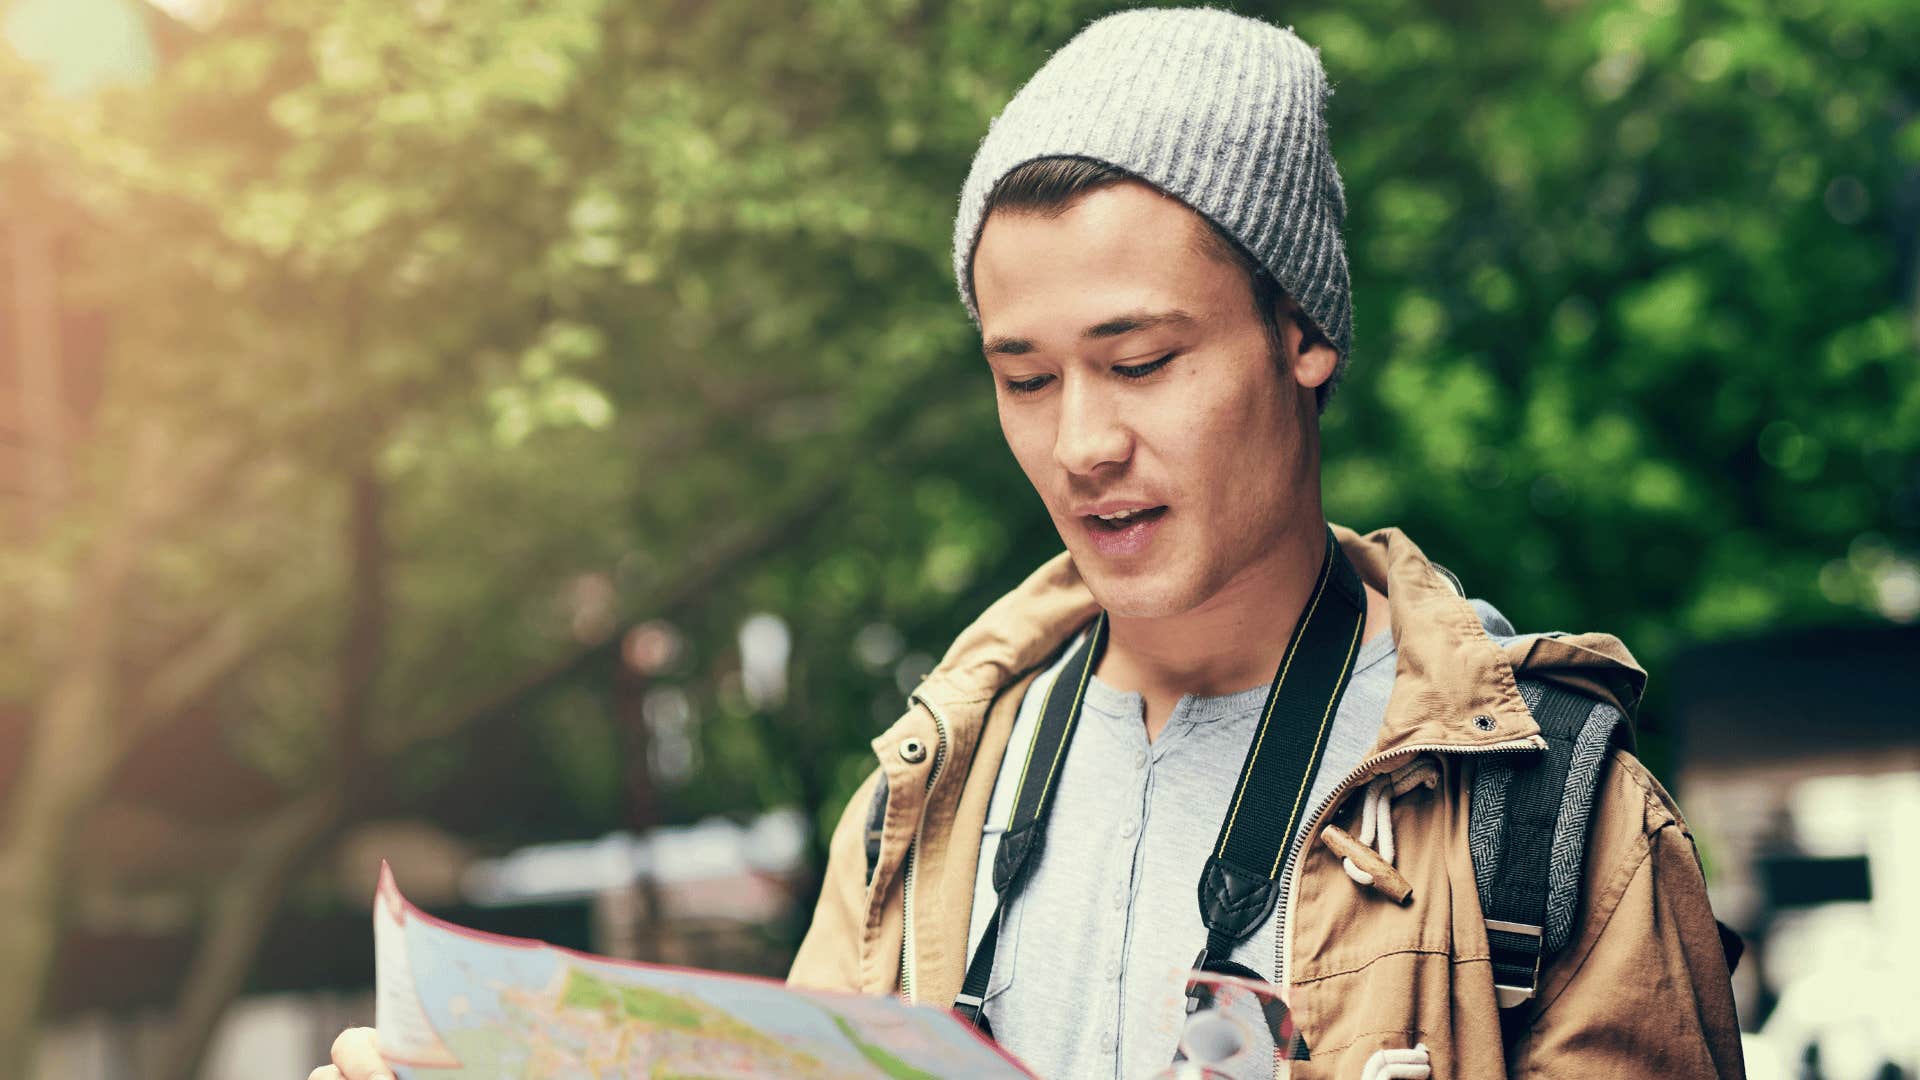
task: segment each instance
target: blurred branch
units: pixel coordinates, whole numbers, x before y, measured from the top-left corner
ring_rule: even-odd
[[[379,754],[389,758],[420,744],[450,735],[485,717],[509,712],[543,689],[595,663],[616,657],[625,633],[645,619],[682,617],[686,611],[705,599],[722,581],[777,550],[793,531],[802,528],[828,510],[845,488],[844,476],[825,483],[749,531],[709,547],[710,554],[689,572],[679,575],[648,602],[635,606],[645,617],[626,621],[603,641],[575,649],[529,675],[466,706],[411,729],[384,728],[398,733],[378,746]]]
[[[454,733],[483,718],[516,709],[541,690],[596,664],[616,657],[625,634],[641,622],[655,618],[680,619],[727,579],[779,551],[796,534],[825,514],[847,491],[857,468],[899,468],[934,450],[923,430],[909,421],[929,400],[938,400],[959,380],[949,367],[936,365],[931,370],[911,376],[860,423],[811,489],[768,517],[732,537],[704,545],[706,555],[692,569],[658,585],[651,599],[629,606],[636,614],[602,641],[570,651],[518,681],[419,726],[381,725],[381,730],[395,733],[375,749],[388,759],[410,748]]]
[[[136,559],[145,548],[156,518],[153,507],[168,443],[166,432],[157,422],[145,422],[135,431],[130,449],[129,464],[96,543],[78,573],[80,584],[66,624],[50,644],[60,655],[43,657],[42,662],[55,669],[87,668],[101,677],[108,676],[119,645],[119,628]]]
[[[136,737],[172,723],[253,657],[275,642],[278,632],[301,611],[314,594],[304,590],[268,604],[229,608],[216,618],[200,635],[176,652],[145,685],[132,695],[130,736]]]
[[[172,1022],[166,1030],[157,1077],[161,1080],[190,1080],[199,1075],[200,1062],[213,1031],[228,1005],[239,993],[288,886],[343,824],[346,800],[339,785],[322,783],[257,824],[246,854],[219,884],[201,922],[205,927],[178,996]]]
[[[259,604],[229,607],[194,639],[179,649],[144,686],[129,695],[128,726],[123,743],[129,746],[136,736],[172,722],[274,640],[276,632],[302,611],[315,594],[308,586]],[[370,461],[362,464],[349,483],[348,540],[351,591],[335,710],[342,727],[358,730],[383,639],[385,621],[385,551],[378,524],[382,492]],[[194,460],[161,511],[168,517],[187,513],[203,495],[228,486],[211,483],[241,459],[237,443]]]

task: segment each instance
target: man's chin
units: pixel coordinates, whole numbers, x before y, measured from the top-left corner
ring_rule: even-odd
[[[1132,619],[1158,618],[1182,613],[1194,606],[1187,590],[1163,567],[1130,574],[1115,574],[1104,568],[1081,563],[1076,555],[1076,563],[1089,590],[1100,605],[1110,616]]]

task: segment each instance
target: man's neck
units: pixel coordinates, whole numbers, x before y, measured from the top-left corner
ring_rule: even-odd
[[[1109,614],[1109,640],[1096,673],[1103,682],[1117,689],[1140,693],[1145,698],[1147,738],[1156,739],[1182,695],[1219,696],[1271,683],[1295,622],[1300,618],[1317,578],[1325,546],[1326,524],[1317,515],[1307,527],[1291,529],[1274,543],[1271,557],[1253,565],[1204,604],[1181,614],[1154,618],[1134,618]],[[1369,620],[1363,635],[1369,638],[1386,625],[1384,597],[1369,588]]]

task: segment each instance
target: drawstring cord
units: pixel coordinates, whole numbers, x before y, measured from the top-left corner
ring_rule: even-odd
[[[1412,888],[1393,866],[1396,851],[1391,812],[1393,799],[1419,787],[1436,787],[1440,774],[1436,763],[1422,755],[1399,770],[1372,778],[1362,794],[1358,838],[1331,824],[1321,832],[1322,842],[1342,857],[1343,870],[1354,882],[1377,890],[1397,903],[1406,901]],[[1366,1060],[1361,1080],[1427,1080],[1432,1074],[1429,1050],[1423,1041],[1410,1048],[1379,1048]]]
[[[1377,776],[1371,780],[1362,795],[1358,838],[1331,824],[1321,832],[1321,841],[1341,857],[1345,873],[1358,884],[1373,888],[1397,903],[1405,901],[1411,894],[1411,886],[1394,867],[1395,847],[1391,811],[1393,799],[1417,787],[1434,787],[1438,781],[1438,770],[1434,763],[1422,757],[1393,772]]]
[[[1375,1051],[1365,1064],[1362,1074],[1362,1080],[1426,1080],[1431,1075],[1430,1054],[1423,1042],[1410,1049],[1390,1049],[1384,1048]]]
[[[1390,866],[1395,862],[1391,813],[1392,786],[1391,777],[1382,775],[1370,782],[1363,798],[1362,819],[1358,840],[1361,845],[1374,848],[1381,859]],[[1371,875],[1357,868],[1350,857],[1343,859],[1344,868],[1352,879],[1364,886],[1372,883]]]

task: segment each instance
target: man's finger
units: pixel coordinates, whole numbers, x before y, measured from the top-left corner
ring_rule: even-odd
[[[334,1041],[331,1051],[332,1059],[344,1080],[392,1080],[391,1075],[378,1052],[376,1030],[367,1026],[346,1029]]]
[[[342,1080],[342,1075],[337,1067],[329,1064],[315,1069],[310,1072],[308,1080]]]

